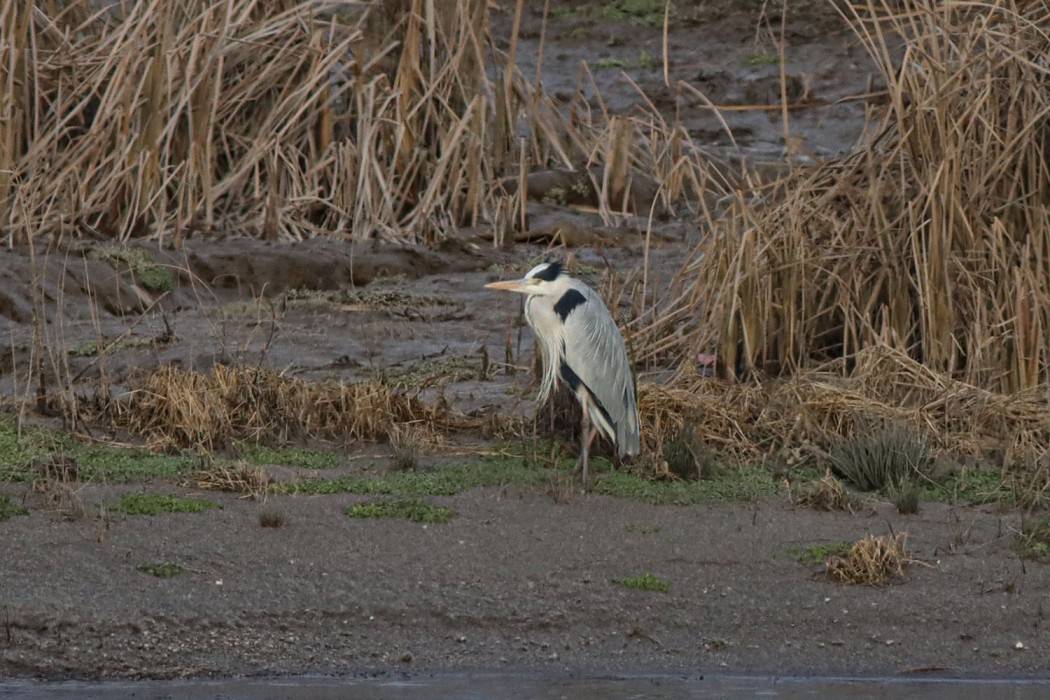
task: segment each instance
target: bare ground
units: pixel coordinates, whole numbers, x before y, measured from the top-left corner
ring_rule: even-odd
[[[1050,568],[1019,559],[1012,547],[1021,515],[986,506],[927,504],[918,516],[899,516],[890,504],[875,504],[854,515],[817,513],[793,507],[786,495],[746,504],[662,507],[592,495],[555,499],[543,488],[479,489],[440,500],[459,513],[446,525],[349,519],[343,511],[357,496],[279,496],[262,503],[222,496],[221,512],[114,519],[70,518],[27,497],[32,513],[0,523],[0,675],[80,677],[406,672],[513,669],[592,672],[661,671],[791,674],[919,673],[1036,675],[1045,672],[1050,643],[1044,611],[1050,611]],[[422,358],[455,358],[480,365],[482,348],[502,359],[518,306],[480,290],[499,265],[520,265],[539,250],[495,251],[469,233],[438,252],[324,241],[284,245],[243,240],[191,241],[183,252],[150,250],[150,256],[178,271],[179,284],[172,294],[152,294],[132,275],[56,243],[32,265],[27,250],[0,251],[0,331],[8,342],[0,360],[0,393],[27,396],[21,380],[33,354],[31,278],[39,281],[47,309],[45,370],[53,381],[73,376],[86,393],[104,375],[118,394],[135,369],[170,364],[207,370],[217,362],[259,363],[310,379],[355,379],[379,367],[399,369]],[[829,102],[864,90],[865,64],[830,17],[812,15],[789,23],[790,70],[825,108],[799,112],[794,122],[815,153],[844,151],[859,132],[862,106]],[[750,14],[702,14],[671,33],[674,76],[705,83],[715,103],[761,102],[778,67],[748,60],[767,51]],[[879,588],[836,586],[788,554],[790,548],[903,531],[915,561],[900,584]],[[570,91],[579,58],[660,56],[659,31],[627,23],[593,23],[584,40],[570,32],[577,17],[558,18],[545,71]],[[591,244],[576,251],[582,264],[600,267],[607,258],[628,275],[642,264],[637,221],[607,230],[569,210],[536,205],[532,212],[534,231],[552,230],[568,220],[592,233]],[[444,393],[461,411],[487,407],[532,413],[509,389],[527,389],[527,375],[484,381],[462,378],[447,385]],[[778,114],[735,112],[728,117],[747,155],[763,158],[781,154]],[[393,292],[379,307],[344,298],[337,304],[287,296],[287,290],[352,290],[378,279]],[[659,228],[653,268],[666,279],[681,261],[689,226],[670,222]],[[67,356],[66,350],[100,337],[138,340],[106,358]],[[634,98],[617,70],[598,73],[612,107],[626,109]],[[648,571],[671,583],[668,593],[635,592],[612,581]],[[76,495],[87,507],[143,487],[87,484]],[[139,562],[177,560],[185,569],[179,577],[160,580],[137,571]],[[700,106],[686,118],[694,135],[720,140],[718,123]],[[512,330],[511,351],[519,365],[527,365],[532,341]],[[289,526],[264,530],[257,519],[262,508],[279,508]],[[658,66],[637,78],[659,103],[662,81]],[[376,445],[347,445],[347,460],[386,452]],[[28,486],[2,483],[0,492],[21,500]],[[537,15],[525,17],[525,36],[536,42]],[[154,483],[149,488],[187,492],[171,483]]]

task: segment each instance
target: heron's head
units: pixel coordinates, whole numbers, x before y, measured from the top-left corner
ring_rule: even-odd
[[[557,262],[545,262],[535,267],[526,274],[522,279],[496,282],[485,285],[486,288],[513,291],[533,295],[552,295],[558,292],[561,286],[557,282],[567,280],[567,275],[563,272],[562,265]]]

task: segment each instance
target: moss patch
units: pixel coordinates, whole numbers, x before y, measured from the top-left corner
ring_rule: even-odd
[[[657,577],[650,573],[646,572],[636,576],[615,579],[614,582],[636,590],[665,593],[669,591],[670,587],[670,583]]]
[[[843,557],[848,556],[854,543],[846,541],[837,541],[803,548],[799,547],[792,547],[787,550],[787,554],[796,561],[803,564],[812,565],[824,564],[832,557]]]
[[[153,493],[124,493],[117,504],[112,505],[110,509],[115,512],[119,512],[129,515],[155,515],[167,513],[197,513],[212,509],[222,509],[221,504],[208,500],[183,498],[169,494]]]
[[[49,460],[54,457],[76,461],[78,478],[83,481],[104,481],[110,483],[124,483],[137,479],[174,477],[199,466],[199,459],[194,457],[153,453],[145,449],[116,447],[98,443],[82,443],[68,433],[48,428],[26,427],[19,433],[16,422],[9,418],[0,418],[0,481],[32,481],[37,476],[31,467],[32,460]]]
[[[270,447],[255,443],[240,443],[234,448],[237,455],[246,462],[255,465],[273,464],[282,466],[321,470],[339,467],[343,461],[341,455],[333,452],[327,452],[300,447]]]
[[[347,508],[347,516],[355,518],[401,518],[420,523],[437,524],[447,523],[457,514],[450,508],[430,504],[418,499],[398,499],[389,500],[361,502]]]
[[[172,291],[175,286],[175,276],[170,269],[157,263],[141,248],[127,248],[116,246],[102,246],[90,250],[87,257],[106,262],[119,271],[123,269],[131,271],[137,283],[147,290],[154,293],[163,293]]]
[[[639,476],[623,472],[611,472],[595,485],[593,492],[605,495],[639,500],[655,504],[687,505],[715,501],[735,502],[746,501],[778,493],[783,487],[774,481],[767,470],[756,467],[743,467],[735,469],[729,469],[716,479],[691,481],[655,481]]]
[[[158,563],[147,563],[141,564],[136,568],[141,572],[146,573],[159,578],[172,578],[182,573],[182,567],[171,562],[160,562]]]

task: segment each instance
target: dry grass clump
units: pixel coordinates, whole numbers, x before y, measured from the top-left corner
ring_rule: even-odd
[[[642,434],[647,450],[657,451],[664,442],[682,430],[688,415],[695,437],[717,453],[740,460],[774,459],[789,449],[799,452],[799,461],[812,460],[825,464],[830,450],[844,439],[864,433],[874,425],[908,425],[927,437],[931,451],[983,457],[1000,453],[1008,469],[1050,449],[1050,408],[1046,394],[1036,389],[1005,395],[985,390],[934,372],[903,353],[881,346],[860,352],[855,359],[855,370],[847,377],[835,364],[801,372],[787,378],[743,383],[683,373],[673,387],[643,384],[639,386],[639,403],[643,424]]]
[[[240,462],[230,464],[216,461],[192,473],[187,479],[187,485],[193,488],[205,490],[216,490],[243,494],[243,498],[258,499],[264,498],[272,480],[263,468]]]
[[[821,479],[813,484],[807,484],[791,488],[792,500],[796,505],[818,511],[831,512],[852,510],[852,501],[842,481],[828,471]]]
[[[850,375],[863,352],[880,347],[916,360],[924,373],[959,381],[974,390],[999,394],[1039,390],[1044,406],[1050,371],[1050,126],[1050,63],[1050,5],[1007,1],[919,0],[901,5],[890,0],[870,0],[841,7],[858,38],[880,70],[888,102],[866,143],[848,156],[806,167],[765,188],[760,200],[742,192],[687,268],[683,295],[649,333],[677,344],[683,359],[716,349],[723,376],[789,373],[838,359],[840,374]],[[895,387],[888,400],[909,396],[907,387]]]
[[[269,444],[305,437],[374,440],[386,438],[397,425],[412,422],[439,428],[465,428],[474,424],[443,404],[427,405],[422,400],[378,382],[364,382],[350,385],[332,382],[316,383],[285,376],[275,371],[254,367],[218,365],[208,374],[163,366],[151,372],[125,402],[111,407],[112,418],[117,425],[144,436],[151,448],[194,447],[210,451],[227,446],[233,440],[247,440]]]
[[[905,548],[906,533],[901,533],[894,536],[878,536],[869,535],[854,544],[847,556],[831,556],[826,563],[826,573],[829,578],[839,583],[878,586],[903,578],[905,566],[912,561]]]

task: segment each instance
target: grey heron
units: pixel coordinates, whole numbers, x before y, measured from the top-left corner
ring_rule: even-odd
[[[574,393],[582,408],[580,464],[584,486],[588,483],[588,451],[597,431],[614,443],[620,456],[638,454],[640,438],[639,418],[633,377],[622,336],[608,309],[596,292],[564,271],[560,263],[540,263],[521,279],[487,284],[487,288],[525,293],[525,317],[537,340],[537,346],[542,354],[543,375],[537,400],[541,405],[548,399],[556,382],[560,381]]]

